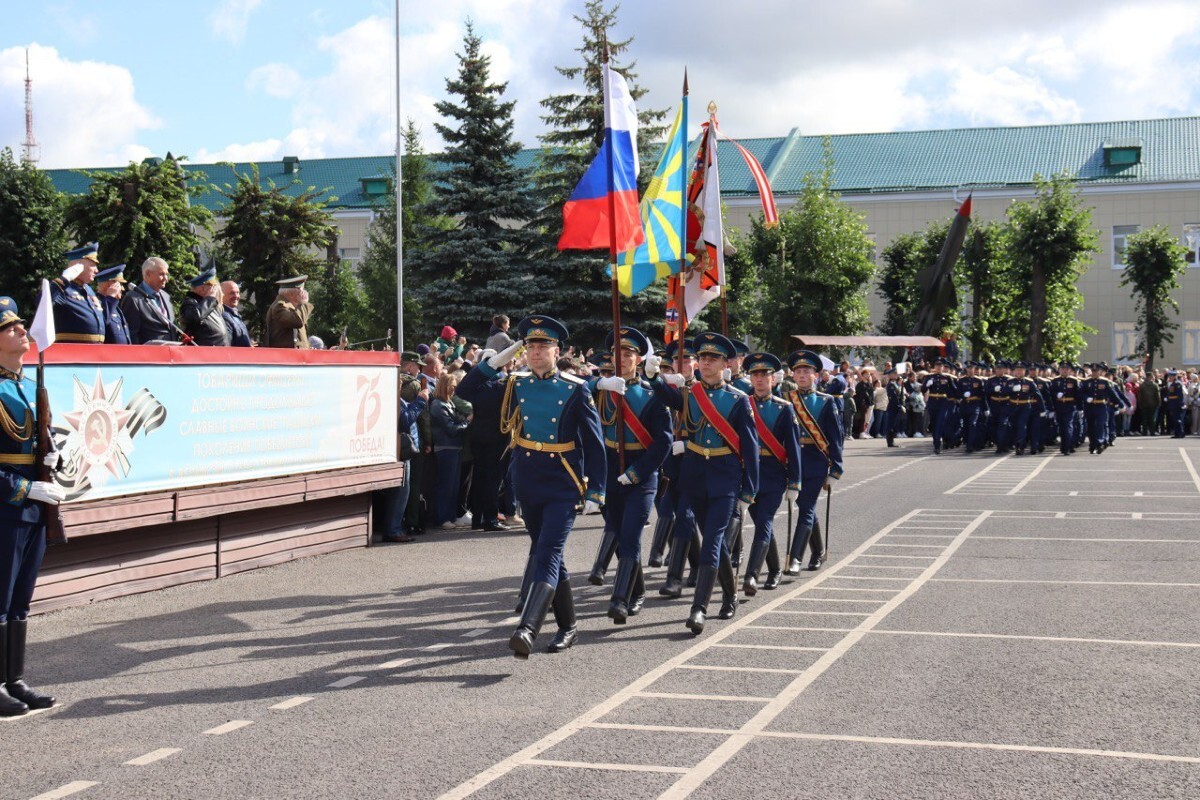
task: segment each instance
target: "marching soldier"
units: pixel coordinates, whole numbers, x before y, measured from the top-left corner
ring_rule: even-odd
[[[518,659],[527,659],[552,603],[559,631],[547,650],[560,653],[573,645],[577,638],[574,604],[562,551],[575,520],[579,500],[584,500],[584,514],[597,513],[604,500],[606,480],[606,454],[599,419],[590,390],[582,379],[556,370],[561,344],[569,334],[564,324],[550,317],[535,315],[523,319],[517,326],[523,341],[517,342],[468,372],[457,390],[462,398],[476,405],[499,405],[501,432],[510,435],[515,448],[513,470],[514,489],[533,543],[531,583],[518,626],[508,644]],[[525,346],[528,370],[501,377],[503,367]]]
[[[800,488],[800,461],[799,430],[795,412],[788,401],[771,393],[774,373],[782,368],[781,360],[769,353],[759,352],[746,356],[744,365],[752,385],[751,408],[761,445],[759,452],[759,490],[749,512],[755,531],[753,542],[747,559],[743,590],[748,597],[756,596],[758,574],[771,549],[777,547],[773,534],[773,520],[782,500],[791,503]],[[777,556],[774,568],[769,570],[764,588],[776,588],[781,576]]]
[[[997,455],[1007,452],[1009,448],[1011,435],[1010,416],[1011,407],[1008,402],[1008,394],[1007,390],[1009,363],[1005,360],[996,360],[994,368],[994,373],[985,383],[989,421],[990,438],[995,445]]]
[[[1186,391],[1180,381],[1176,369],[1167,370],[1168,382],[1164,395],[1164,404],[1169,420],[1169,428],[1172,434],[1172,438],[1185,438],[1184,427],[1184,410],[1186,399]]]
[[[1072,374],[1073,368],[1071,363],[1064,361],[1059,363],[1060,376],[1050,381],[1048,388],[1048,400],[1052,402],[1058,431],[1060,452],[1064,455],[1074,454],[1076,447],[1076,433],[1075,426],[1077,412],[1083,407],[1084,402],[1079,379]]]
[[[105,343],[105,311],[91,285],[97,275],[98,265],[98,243],[92,242],[81,246],[64,254],[69,263],[61,276],[52,280],[50,284],[57,341],[73,343]]]
[[[1007,396],[1011,411],[1012,444],[1017,455],[1024,455],[1028,441],[1031,416],[1043,405],[1036,383],[1025,374],[1030,365],[1026,362],[1017,362],[1013,367],[1013,375],[1007,385]]]
[[[304,286],[307,276],[302,275],[275,282],[279,286],[278,297],[269,308],[265,318],[266,346],[290,349],[310,349],[306,324],[314,310]]]
[[[1108,446],[1108,404],[1121,402],[1115,397],[1116,391],[1112,384],[1103,377],[1104,365],[1100,363],[1094,363],[1086,366],[1092,371],[1092,376],[1080,383],[1084,402],[1090,454],[1101,454]]]
[[[660,555],[668,540],[670,547],[665,584],[659,591],[660,595],[672,598],[681,598],[684,587],[684,564],[699,557],[701,543],[694,515],[681,486],[680,476],[686,444],[686,431],[683,424],[682,403],[677,392],[669,391],[668,386],[680,390],[688,390],[695,383],[696,363],[694,340],[685,338],[680,352],[680,340],[673,341],[666,347],[666,358],[672,362],[679,356],[680,371],[676,372],[663,372],[653,381],[654,389],[669,407],[674,409],[675,428],[671,451],[662,468],[663,476],[668,482],[667,489],[660,498],[658,506],[659,522],[656,527],[650,562],[654,559],[654,547],[658,547]],[[665,541],[658,545],[660,535]],[[670,520],[665,526],[663,518]],[[689,579],[688,586],[695,585]]]
[[[43,504],[58,505],[66,493],[56,483],[35,480],[37,431],[36,408],[36,383],[23,375],[22,360],[29,347],[24,321],[20,317],[15,303],[10,297],[0,297],[0,575],[4,576],[0,583],[0,716],[19,716],[33,709],[49,708],[55,704],[54,698],[35,691],[24,680],[28,613],[46,543]],[[45,458],[51,467],[58,462],[58,452],[51,451]]]
[[[983,441],[986,435],[986,423],[984,415],[986,396],[986,386],[984,381],[979,375],[981,365],[970,360],[967,364],[967,375],[959,379],[958,384],[965,450],[968,454],[975,452],[983,447]]]
[[[730,339],[735,349],[736,354],[729,367],[730,371],[729,383],[735,388],[748,395],[753,394],[753,387],[744,366],[744,359],[750,352],[750,348],[745,342],[735,339]]]
[[[124,287],[127,282],[123,275],[126,264],[119,264],[100,271],[96,274],[98,296],[103,308],[105,324],[105,344],[133,344],[133,339],[126,318],[119,304],[123,295]]]
[[[883,374],[887,399],[887,405],[885,421],[885,433],[887,447],[899,447],[895,443],[896,429],[902,416],[904,400],[896,368],[894,366],[887,369]]]
[[[658,370],[657,358],[652,356],[649,338],[632,327],[621,327],[617,341],[610,331],[605,344],[618,356],[620,375],[598,379],[595,386],[598,407],[607,453],[607,476],[606,533],[610,529],[616,533],[618,564],[608,615],[616,624],[625,624],[627,617],[638,615],[644,602],[645,590],[641,564],[641,535],[647,523],[658,487],[658,472],[671,447],[672,437],[671,420],[667,408],[637,371],[648,355],[647,372],[651,379]],[[618,449],[619,435],[624,440],[624,455]]]
[[[944,438],[950,438],[949,421],[952,403],[958,397],[955,379],[943,371],[948,362],[944,359],[938,359],[933,366],[933,374],[926,378],[924,385],[927,395],[927,409],[929,414],[931,435],[935,454],[941,454]]]

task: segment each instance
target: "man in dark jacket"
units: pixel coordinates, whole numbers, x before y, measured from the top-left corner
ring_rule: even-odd
[[[221,292],[222,314],[230,335],[230,345],[236,347],[249,347],[253,345],[247,326],[240,316],[240,311],[238,307],[240,296],[240,288],[236,282],[228,280],[221,283]]]
[[[165,290],[169,275],[169,266],[163,258],[151,257],[142,264],[142,281],[125,294],[120,303],[120,307],[125,316],[133,344],[144,344],[151,341],[177,341],[175,323],[175,312],[169,295]]]
[[[219,284],[214,267],[210,267],[189,282],[191,289],[182,301],[180,313],[185,333],[201,346],[230,346],[230,336],[222,315]]]

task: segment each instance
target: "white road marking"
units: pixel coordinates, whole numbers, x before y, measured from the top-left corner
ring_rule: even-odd
[[[492,631],[491,629],[485,628],[481,628],[479,629],[475,629],[464,633],[463,636],[467,638],[472,638],[484,635]]]
[[[943,493],[948,495],[957,493],[961,489],[995,469],[1010,459],[1012,455],[1007,455],[999,459],[994,461],[987,467],[961,482]]]
[[[1187,452],[1184,447],[1180,447],[1179,452],[1186,466],[1194,484],[1198,492],[1200,492],[1200,477]]]
[[[931,583],[1017,583],[1061,585],[1087,585],[1110,586],[1198,588],[1200,588],[1200,583],[1172,582],[1104,581],[1074,580],[999,579],[940,578],[931,579]]]
[[[438,644],[435,644],[422,649],[425,652],[435,652],[449,648],[453,646],[451,643],[442,643]]]
[[[524,762],[529,765],[548,766],[566,768],[607,770],[615,771],[663,773],[680,774],[688,772],[688,768],[684,767],[623,764],[580,762],[572,761],[549,760],[532,758]]]
[[[584,727],[598,729],[623,730],[658,732],[667,732],[727,735],[736,732],[732,729],[712,728],[666,725],[657,725],[630,723],[611,723],[593,722]]]
[[[1064,519],[1068,518],[1066,512],[1063,512],[1059,511],[1061,512],[1056,512],[1054,516],[1055,516],[1056,519]]]
[[[712,695],[677,693],[643,691],[634,695],[635,697],[657,699],[669,699],[707,701],[764,703],[769,701],[773,698],[767,697],[741,696]]]
[[[57,800],[82,791],[91,787],[98,785],[98,782],[92,781],[74,781],[55,789],[39,795],[30,800]]]
[[[876,634],[961,638],[998,639],[1003,640],[1020,640],[1093,644],[1108,644],[1192,649],[1200,648],[1200,643],[1161,641],[1074,637],[1061,637],[1005,634],[922,631],[906,631],[887,629],[869,631]]]
[[[124,765],[138,766],[142,766],[150,764],[183,751],[181,748],[161,748],[125,762]]]
[[[253,721],[247,720],[233,720],[222,725],[203,731],[203,735],[214,735],[212,736],[222,735],[253,725]]]
[[[798,646],[727,643],[724,642],[712,645],[713,648],[721,648],[744,649],[797,652],[826,652],[829,648]]]
[[[366,676],[348,676],[327,685],[327,688],[344,688],[356,684],[366,679]]]
[[[395,659],[381,664],[379,668],[385,670],[394,669],[409,663],[414,659],[410,658],[401,658],[399,659]]]
[[[1032,536],[981,535],[973,538],[977,540],[1009,540],[1032,541],[1063,541],[1086,542],[1123,542],[1146,543],[1181,543],[1196,544],[1200,541],[1192,539],[1153,539],[1119,538],[1052,537]]]
[[[746,672],[759,673],[791,674],[796,675],[804,671],[800,669],[767,668],[751,667],[708,665],[686,664],[680,664],[675,668],[683,670],[716,671]],[[814,629],[804,629],[807,630],[842,630],[840,629]]]
[[[313,700],[313,697],[305,696],[297,696],[271,706],[269,710],[288,710],[297,707]]]

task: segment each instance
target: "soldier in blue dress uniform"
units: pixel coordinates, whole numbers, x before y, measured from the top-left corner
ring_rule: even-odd
[[[61,276],[52,280],[50,284],[57,342],[104,344],[106,330],[104,309],[91,284],[97,276],[98,264],[98,243],[89,243],[63,254],[69,263]]]
[[[1030,365],[1024,361],[1013,364],[1013,375],[1007,384],[1007,397],[1011,412],[1011,443],[1017,455],[1023,455],[1029,443],[1030,425],[1031,417],[1044,405],[1036,383],[1025,374]]]
[[[797,574],[806,547],[811,544],[810,570],[818,570],[826,557],[820,534],[814,529],[817,501],[822,489],[831,490],[832,482],[842,477],[843,428],[830,395],[816,391],[815,386],[822,367],[820,356],[811,350],[797,350],[788,356],[787,362],[798,388],[784,395],[796,411],[801,447],[801,483],[797,501],[797,517],[788,570],[788,574]]]
[[[924,380],[924,388],[927,394],[927,410],[929,415],[931,436],[935,454],[941,454],[944,439],[950,437],[949,420],[952,403],[958,398],[955,379],[944,372],[947,363],[946,359],[938,359],[933,366],[933,373]]]
[[[1046,400],[1053,405],[1053,410],[1058,432],[1060,452],[1064,455],[1074,454],[1076,447],[1076,432],[1075,428],[1078,411],[1085,406],[1079,379],[1073,375],[1073,365],[1069,362],[1064,361],[1059,363],[1059,376],[1049,382]]]
[[[120,264],[102,269],[96,274],[97,292],[104,311],[105,329],[105,344],[129,344],[133,343],[127,322],[119,303],[123,294],[124,287],[127,282],[123,275],[126,264]]]
[[[602,586],[609,566],[616,553],[618,535],[616,526],[611,522],[607,509],[603,510],[604,526],[600,544],[588,580],[591,585]],[[586,380],[589,388],[594,393],[597,381],[615,376],[616,368],[611,350],[595,351],[587,360],[596,370],[596,374]]]
[[[1119,404],[1114,385],[1103,376],[1105,366],[1101,362],[1086,365],[1091,371],[1091,376],[1081,382],[1081,391],[1085,407],[1085,415],[1089,445],[1089,453],[1101,454],[1108,446],[1108,424],[1110,403]]]
[[[967,375],[959,379],[957,388],[959,397],[966,453],[973,453],[982,448],[986,433],[986,425],[984,413],[986,400],[986,387],[984,379],[980,377],[981,365],[973,361],[967,361]]]
[[[610,331],[605,345],[618,355],[619,375],[599,379],[595,386],[596,400],[604,434],[607,456],[607,503],[605,508],[606,528],[616,533],[618,565],[608,615],[617,624],[625,624],[627,617],[637,615],[643,606],[645,591],[641,563],[641,535],[647,523],[658,487],[659,470],[670,449],[673,437],[670,413],[638,370],[644,359],[652,354],[649,339],[636,328],[621,327],[618,341]],[[624,457],[618,449],[618,430],[624,443]]]
[[[887,447],[899,447],[895,443],[896,432],[904,413],[904,401],[896,367],[889,367],[883,374],[887,399],[887,408],[885,414],[885,433]]]
[[[1186,391],[1179,379],[1177,371],[1173,369],[1167,371],[1168,383],[1163,398],[1163,402],[1168,415],[1169,425],[1173,438],[1185,438],[1184,427],[1184,409],[1186,402]]]
[[[687,390],[663,383],[658,387],[668,405],[682,414],[683,456],[680,471],[680,487],[700,529],[702,542],[698,560],[695,595],[686,625],[696,636],[703,632],[714,586],[719,574],[724,597],[719,615],[723,619],[734,617],[738,604],[736,579],[729,551],[723,540],[736,507],[743,511],[751,505],[757,492],[759,442],[748,397],[729,386],[722,376],[736,352],[733,343],[721,334],[708,332],[695,335],[693,340],[698,359],[700,379]]]
[[[985,381],[990,438],[996,447],[996,455],[1008,452],[1011,435],[1011,407],[1008,402],[1007,384],[1010,379],[1008,375],[1009,362],[1005,360],[996,360],[994,367],[994,374]]]
[[[28,613],[46,543],[43,504],[57,505],[66,495],[56,483],[36,481],[35,451],[37,442],[36,383],[23,374],[22,359],[29,348],[24,321],[20,317],[15,303],[10,297],[0,297],[0,716],[18,716],[31,710],[54,706],[54,698],[36,692],[25,683],[24,678]],[[53,451],[46,456],[49,466],[57,464],[58,454]]]
[[[457,390],[460,397],[476,405],[499,405],[501,432],[510,435],[515,449],[512,471],[515,493],[533,543],[531,557],[533,564],[532,581],[519,624],[508,643],[517,658],[527,659],[552,603],[559,631],[549,648],[550,652],[564,651],[577,640],[574,606],[563,550],[577,513],[577,504],[583,499],[585,514],[598,512],[604,500],[606,481],[606,454],[600,423],[591,392],[582,379],[556,370],[560,347],[569,334],[565,325],[545,315],[530,315],[517,326],[522,339],[468,372]],[[522,345],[526,347],[527,370],[501,376],[502,367],[512,360]]]
[[[756,596],[758,575],[775,540],[773,534],[773,520],[784,498],[789,504],[800,489],[800,459],[799,430],[795,412],[790,403],[772,392],[773,374],[782,368],[782,362],[771,353],[757,352],[747,356],[743,363],[752,385],[751,406],[760,440],[759,461],[759,490],[748,512],[754,526],[754,538],[747,558],[743,590],[747,596]],[[764,588],[774,588],[782,575],[776,559],[775,569],[769,571]]]
[[[730,338],[735,350],[735,357],[731,360],[729,368],[730,372],[729,383],[735,388],[748,395],[753,394],[753,388],[747,371],[745,367],[745,359],[750,353],[750,348],[744,341]]]

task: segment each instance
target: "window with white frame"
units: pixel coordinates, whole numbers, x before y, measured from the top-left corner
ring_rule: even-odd
[[[1138,351],[1138,335],[1135,323],[1129,322],[1113,322],[1113,342],[1112,359],[1114,363],[1135,364],[1141,361]]]
[[[361,257],[361,252],[360,248],[339,248],[339,257],[344,260],[353,261],[358,261]]]
[[[1184,321],[1182,328],[1182,365],[1200,365],[1200,321]]]
[[[1136,225],[1121,225],[1113,227],[1112,244],[1113,260],[1112,269],[1124,269],[1125,265],[1125,253],[1127,245],[1127,237],[1138,232],[1140,226]]]
[[[1188,268],[1195,268],[1200,267],[1200,222],[1195,223],[1185,223],[1183,227],[1183,244],[1188,249],[1185,258]]]

